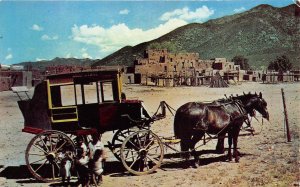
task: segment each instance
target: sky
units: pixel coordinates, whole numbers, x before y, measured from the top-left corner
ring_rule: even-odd
[[[186,0],[170,1],[88,1],[12,1],[0,0],[0,64],[12,64],[29,61],[51,60],[56,57],[67,58],[83,58],[100,59],[128,45],[133,46],[137,44],[155,39],[181,26],[191,23],[202,23],[209,20],[246,11],[260,4],[268,4],[277,7],[282,7],[293,3],[293,0],[204,0],[188,1]]]

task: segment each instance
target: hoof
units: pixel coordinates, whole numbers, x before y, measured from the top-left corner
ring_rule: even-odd
[[[240,158],[238,157],[236,157],[235,160],[236,163],[238,163]]]

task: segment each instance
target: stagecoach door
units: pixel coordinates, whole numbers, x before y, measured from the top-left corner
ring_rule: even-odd
[[[99,80],[95,80],[86,77],[83,79],[80,77],[74,79],[75,100],[78,111],[79,126],[86,128],[95,128],[103,132],[109,129],[110,123],[116,117],[116,113],[118,106],[120,102],[120,94],[119,82],[117,78],[111,79]]]
[[[49,80],[48,83],[48,105],[52,127],[53,129],[57,130],[70,131],[78,129],[78,111],[75,102],[74,92],[73,85],[72,83],[54,84],[50,84]]]

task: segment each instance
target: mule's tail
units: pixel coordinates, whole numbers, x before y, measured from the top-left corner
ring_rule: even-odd
[[[182,134],[182,114],[181,116],[179,112],[176,112],[174,119],[174,134],[176,138],[181,139],[183,135]]]

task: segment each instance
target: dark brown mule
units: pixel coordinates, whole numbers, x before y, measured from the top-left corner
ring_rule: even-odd
[[[264,117],[268,119],[269,115],[266,107],[267,105],[260,92],[260,95],[254,94],[250,94],[242,96],[238,96],[238,98],[231,99],[227,99],[210,104],[198,102],[190,102],[183,105],[176,111],[174,122],[174,133],[177,138],[181,139],[181,150],[185,152],[186,151],[192,150],[192,153],[195,158],[195,162],[197,165],[199,158],[194,149],[196,144],[203,136],[206,133],[217,135],[223,138],[227,132],[228,136],[229,149],[228,156],[230,160],[232,159],[231,150],[232,141],[234,150],[235,160],[238,161],[237,147],[238,137],[240,129],[248,114],[252,114],[254,110],[256,110],[261,113]]]

